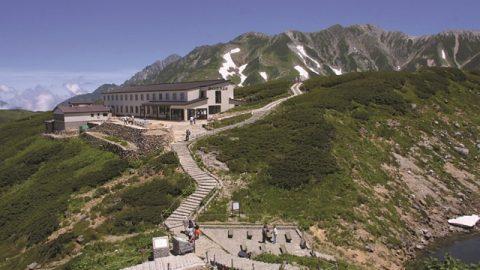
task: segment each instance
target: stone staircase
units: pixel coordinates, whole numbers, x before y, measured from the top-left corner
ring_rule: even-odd
[[[295,96],[302,94],[299,88],[302,83],[297,83],[291,86],[292,95],[279,99],[268,104],[261,108],[252,111],[252,117],[242,122],[217,129],[203,132],[192,136],[191,141],[187,142],[182,141],[172,144],[172,150],[176,152],[181,165],[187,174],[191,176],[197,184],[197,190],[185,200],[180,205],[165,221],[164,223],[169,230],[181,227],[183,225],[182,221],[193,216],[200,207],[202,202],[214,189],[218,187],[219,183],[211,174],[200,169],[192,157],[188,147],[189,143],[203,137],[212,135],[231,129],[253,123],[265,116],[281,103]]]
[[[199,208],[202,202],[219,184],[217,180],[208,173],[200,169],[191,155],[186,142],[178,142],[173,144],[172,145],[172,150],[176,152],[181,165],[187,174],[188,174],[194,179],[197,184],[197,190],[182,202],[178,208],[165,220],[165,224],[170,231],[183,225],[182,221],[193,216]]]

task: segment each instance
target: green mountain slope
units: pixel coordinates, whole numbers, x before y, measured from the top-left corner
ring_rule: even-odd
[[[232,79],[236,84],[250,85],[278,78],[286,78],[298,76],[301,68],[309,77],[318,74],[326,75],[341,74],[358,71],[388,71],[399,70],[414,71],[420,68],[434,66],[479,69],[479,61],[480,34],[476,32],[462,31],[450,31],[428,36],[412,37],[400,32],[386,31],[371,25],[354,25],[346,27],[335,25],[327,29],[311,33],[295,31],[290,31],[271,36],[253,32],[244,34],[226,43],[198,47],[182,58],[176,60],[158,70],[146,70],[124,83],[129,84],[143,84],[223,78]],[[223,65],[230,74],[219,71]],[[230,57],[234,63],[229,63]]]
[[[44,129],[43,121],[51,118],[51,113],[39,113],[32,116],[0,125],[0,259],[0,269],[26,269],[27,265],[36,262],[45,268],[68,267],[65,269],[118,269],[136,264],[148,259],[148,253],[139,253],[137,248],[146,248],[152,245],[145,242],[153,233],[158,236],[164,234],[158,227],[168,213],[179,204],[179,198],[192,192],[192,182],[179,168],[178,160],[172,152],[154,154],[141,160],[125,161],[115,154],[91,146],[80,138],[73,138],[66,140],[53,140],[40,136]],[[118,252],[91,254],[107,246],[117,248]],[[113,238],[118,238],[116,245],[104,242]],[[137,237],[123,241],[129,237],[131,233],[137,233]],[[76,256],[75,262],[69,260]]]
[[[4,123],[20,119],[31,116],[35,114],[35,112],[28,111],[24,110],[0,110],[0,124],[4,124]]]
[[[195,147],[215,155],[220,162],[226,163],[232,179],[225,196],[220,198],[202,219],[210,220],[221,219],[227,214],[228,201],[240,201],[246,219],[252,221],[295,221],[310,230],[320,248],[367,268],[398,268],[413,255],[415,246],[423,246],[434,238],[446,235],[450,231],[446,220],[461,213],[477,213],[480,209],[480,168],[477,161],[480,155],[479,119],[480,105],[480,74],[464,72],[455,69],[435,68],[414,72],[379,72],[353,73],[341,76],[315,77],[305,82],[304,88],[310,92],[286,102],[274,113],[254,124],[222,133],[198,142]]]

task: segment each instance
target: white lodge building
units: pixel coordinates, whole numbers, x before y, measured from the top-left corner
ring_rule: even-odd
[[[234,107],[233,101],[234,95],[234,84],[226,80],[208,80],[206,81],[199,81],[175,83],[166,83],[150,85],[146,85],[126,86],[117,88],[110,92],[102,93],[104,104],[109,107],[114,115],[124,116],[128,116],[132,115],[136,117],[183,121],[189,119],[192,115],[198,119],[207,119],[208,115],[219,113]]]

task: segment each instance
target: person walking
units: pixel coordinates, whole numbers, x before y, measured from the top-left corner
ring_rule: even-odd
[[[195,240],[198,240],[201,234],[200,228],[198,224],[197,225],[196,223],[194,232]]]
[[[277,240],[278,230],[276,226],[276,225],[273,226],[272,239],[272,243],[275,244]]]
[[[192,116],[193,120],[193,123],[195,126],[196,122],[196,116]]]
[[[262,229],[262,239],[261,243],[266,243],[267,238],[268,228],[266,224],[265,223]]]
[[[194,117],[192,116],[190,116],[189,121],[190,121],[190,125],[193,125],[194,123]]]
[[[185,217],[183,221],[184,230],[185,234],[188,234],[189,221],[187,217]]]
[[[186,132],[186,139],[184,140],[188,141],[189,141],[189,140],[191,133],[189,129],[187,129]]]

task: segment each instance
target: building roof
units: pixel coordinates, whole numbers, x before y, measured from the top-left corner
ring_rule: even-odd
[[[197,99],[196,99],[188,101],[168,101],[164,100],[156,101],[152,101],[145,103],[141,104],[144,105],[188,105],[202,101],[207,100],[209,99],[207,98],[199,98]]]
[[[94,103],[90,101],[68,101],[69,104],[76,105],[91,105]]]
[[[88,113],[105,112],[109,112],[110,110],[109,108],[103,105],[95,104],[87,106],[71,106],[61,105],[57,106],[54,110],[55,113]]]
[[[174,91],[187,90],[216,85],[226,83],[230,83],[230,80],[218,79],[216,80],[195,81],[187,82],[168,83],[145,85],[140,85],[126,86],[120,87],[108,92],[102,94],[119,93],[139,92],[160,91]]]

